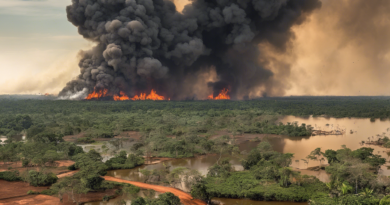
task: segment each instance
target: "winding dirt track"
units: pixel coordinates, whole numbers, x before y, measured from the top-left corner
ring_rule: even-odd
[[[206,203],[202,201],[197,199],[193,199],[193,197],[189,194],[174,188],[167,187],[156,185],[146,184],[146,183],[130,181],[117,178],[108,176],[104,176],[104,179],[108,181],[112,181],[116,182],[125,183],[131,184],[138,187],[148,189],[152,189],[156,191],[161,193],[170,192],[180,198],[181,202],[185,205],[206,205]]]

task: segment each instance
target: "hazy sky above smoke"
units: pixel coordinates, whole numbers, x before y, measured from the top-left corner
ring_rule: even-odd
[[[272,59],[267,67],[271,68],[278,66],[285,66],[291,68],[285,72],[275,73],[275,77],[283,79],[281,82],[286,89],[285,95],[390,95],[390,31],[390,1],[384,0],[324,0],[321,9],[315,11],[306,22],[293,28],[296,37],[289,45],[287,53],[281,54],[275,51],[267,45],[260,45],[263,51],[267,51],[267,58]],[[58,93],[68,81],[79,74],[77,53],[81,49],[87,48],[91,45],[77,33],[77,28],[67,21],[65,7],[71,3],[67,0],[0,0],[0,93]],[[180,10],[186,4],[186,0],[174,0]]]

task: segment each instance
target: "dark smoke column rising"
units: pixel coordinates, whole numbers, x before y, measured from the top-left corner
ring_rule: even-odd
[[[269,81],[273,74],[270,70],[264,68],[258,60],[261,55],[258,44],[266,41],[282,52],[285,48],[287,43],[293,36],[291,29],[293,25],[302,23],[310,12],[320,7],[322,3],[318,0],[193,0],[191,4],[187,5],[182,13],[177,12],[174,4],[167,0],[72,0],[72,4],[66,8],[68,20],[76,26],[83,37],[98,44],[91,50],[82,52],[82,58],[79,64],[81,74],[60,92],[60,96],[79,95],[83,92],[91,92],[95,89],[108,89],[110,93],[116,94],[123,91],[130,96],[153,89],[171,99],[181,99],[193,97],[196,93],[191,92],[194,86],[191,82],[202,69],[214,67],[220,80],[209,84],[215,94],[224,88],[229,88],[231,97],[235,99],[247,96],[254,90],[260,87],[265,87],[265,92],[269,92]]]

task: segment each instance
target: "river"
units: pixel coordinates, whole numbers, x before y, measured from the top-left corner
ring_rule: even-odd
[[[274,150],[285,153],[294,153],[294,159],[291,166],[304,169],[308,166],[299,159],[303,159],[314,149],[320,147],[322,151],[329,149],[338,150],[343,145],[353,150],[363,147],[370,147],[374,149],[374,154],[378,154],[387,159],[389,156],[387,155],[388,149],[373,145],[369,145],[361,144],[362,141],[368,141],[368,137],[377,141],[376,135],[380,135],[384,134],[389,136],[390,121],[387,120],[383,121],[376,120],[375,122],[371,122],[370,119],[352,118],[338,118],[310,117],[304,118],[300,117],[288,116],[280,119],[279,122],[287,123],[288,122],[299,122],[299,124],[305,123],[306,125],[310,125],[317,129],[328,131],[338,129],[342,129],[347,131],[342,135],[337,135],[315,136],[302,138],[292,137],[286,137],[280,140],[273,140]],[[388,165],[384,165],[379,173],[390,177],[390,172],[387,168]],[[310,161],[308,165],[310,167],[319,165],[319,161]],[[352,129],[353,133],[350,132]],[[294,161],[299,160],[299,162]]]
[[[344,118],[308,117],[304,118],[291,116],[287,116],[279,119],[278,121],[283,123],[292,122],[304,123],[310,125],[316,129],[325,131],[338,130],[345,130],[344,134],[340,135],[328,135],[322,136],[320,135],[308,137],[290,137],[286,136],[280,137],[271,137],[268,139],[276,151],[294,154],[294,158],[291,166],[302,173],[314,176],[325,182],[329,181],[329,175],[322,171],[318,172],[314,171],[304,170],[308,167],[320,165],[318,161],[309,161],[309,164],[304,164],[302,160],[313,150],[319,147],[324,151],[328,149],[338,150],[344,145],[353,150],[360,148],[364,146],[371,147],[375,149],[374,153],[382,155],[382,157],[388,158],[387,149],[376,146],[362,145],[360,141],[368,141],[368,137],[377,140],[376,134],[387,134],[390,126],[389,121],[381,121],[371,122],[370,119],[350,118]],[[164,162],[165,166],[170,166],[170,170],[179,167],[185,167],[198,170],[202,174],[206,174],[208,169],[211,165],[215,164],[219,157],[215,155],[207,155],[193,158],[176,159]],[[123,179],[135,181],[142,181],[139,169],[158,169],[164,166],[161,162],[158,164],[141,166],[134,169],[122,170],[115,170],[109,171],[107,175]],[[217,199],[228,205],[238,204],[259,205],[280,205],[284,204],[297,205],[303,203],[267,202],[255,201],[244,199]],[[250,150],[258,144],[251,141],[247,141],[240,144],[240,150]],[[234,157],[230,157],[230,161],[238,172],[243,169],[239,158]],[[388,165],[383,165],[379,174],[389,176],[390,172],[387,168]],[[97,202],[98,204],[105,205],[110,203]]]

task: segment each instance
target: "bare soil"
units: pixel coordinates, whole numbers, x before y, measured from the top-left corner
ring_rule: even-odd
[[[34,170],[39,171],[41,168],[37,166],[29,167],[22,167],[22,163],[20,162],[9,162],[5,164],[2,161],[0,164],[0,172],[5,171],[14,171],[16,170],[20,172],[20,173],[26,171],[30,170]],[[68,172],[71,172],[66,168],[69,166],[74,164],[76,162],[69,160],[58,160],[60,161],[55,161],[55,163],[54,165],[45,167],[46,169],[47,170],[52,172],[55,174],[60,174]],[[8,168],[11,167],[11,169]]]
[[[63,205],[58,198],[52,196],[44,195],[25,195],[25,196],[0,200],[0,205],[59,205],[59,204]]]
[[[75,142],[78,138],[82,138],[85,137],[85,133],[83,132],[80,133],[76,135],[68,135],[63,137],[63,140],[67,142]]]
[[[71,160],[58,160],[60,161],[55,161],[57,167],[67,167],[72,165],[76,163],[75,162]]]
[[[45,190],[49,188],[48,186],[44,187],[38,187],[30,186],[29,183],[23,182],[9,182],[4,180],[0,180],[0,202],[5,199],[18,197],[25,196],[26,196],[28,191],[30,190],[39,192]]]
[[[131,138],[137,140],[139,140],[141,137],[142,136],[140,132],[136,131],[127,131],[123,132],[117,136],[113,137],[116,138]]]
[[[24,204],[33,205],[53,205],[57,204],[66,205],[74,205],[73,201],[70,196],[65,194],[63,198],[63,202],[60,202],[59,198],[53,196],[41,195],[26,195],[29,190],[40,192],[44,190],[49,189],[49,186],[41,187],[35,187],[31,186],[27,183],[23,182],[11,182],[0,180],[0,205],[11,204],[20,205]],[[81,195],[79,199],[80,202],[83,203],[97,201],[101,201],[104,195],[111,196],[115,194],[116,189],[111,189],[113,190],[109,190],[97,192],[90,192],[86,194]],[[78,171],[74,171],[66,174],[70,174],[69,175],[73,174]],[[64,176],[58,175],[59,179]]]

